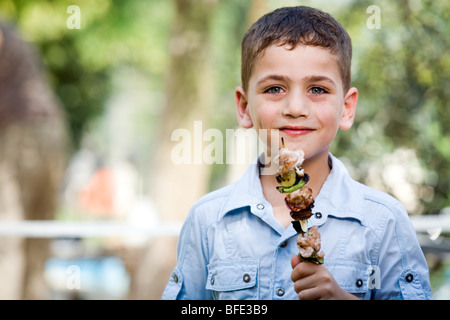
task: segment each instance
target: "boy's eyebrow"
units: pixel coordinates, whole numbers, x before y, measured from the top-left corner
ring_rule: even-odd
[[[318,75],[312,75],[304,78],[305,81],[310,82],[317,82],[324,81],[328,82],[334,86],[335,87],[336,87],[336,83],[330,78],[326,76]]]
[[[326,76],[320,75],[312,75],[304,78],[303,77],[303,81],[310,83],[325,81],[328,82],[335,87],[336,87],[336,85],[335,81],[330,78]],[[270,80],[281,81],[285,81],[289,80],[289,78],[283,75],[273,74],[269,74],[258,80],[256,84],[257,86],[266,81]]]
[[[287,79],[288,78],[282,75],[272,74],[268,74],[270,75],[265,76],[259,80],[258,80],[256,84],[257,86],[264,82],[269,80],[282,81],[286,81]]]

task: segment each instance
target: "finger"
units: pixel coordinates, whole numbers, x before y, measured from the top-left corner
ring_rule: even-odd
[[[293,264],[298,263],[295,265],[291,274],[291,278],[293,282],[297,282],[296,281],[308,276],[314,272],[309,270],[310,269],[308,265],[310,263],[303,262],[298,258],[300,261],[297,263],[296,258],[292,257],[291,260],[291,264]]]
[[[291,258],[291,264],[293,270],[301,261],[300,257],[297,255],[293,255]]]
[[[320,292],[314,287],[312,288],[310,288],[302,290],[299,292],[297,292],[299,300],[317,300],[321,298]]]
[[[303,263],[299,262],[293,268],[293,270],[291,274],[291,279],[294,283],[302,278],[302,275],[303,273],[301,269],[302,269],[301,267]],[[292,261],[295,259],[293,258],[291,258],[291,263],[292,265],[297,261]]]
[[[310,289],[315,287],[317,284],[313,276],[306,276],[300,278],[295,281],[294,282],[294,289],[296,293],[298,293],[304,290]]]
[[[291,274],[291,278],[294,282],[300,279],[308,276],[314,274],[317,270],[319,266],[314,264],[310,262],[299,262],[294,268]],[[295,262],[293,257],[291,259],[291,263]]]

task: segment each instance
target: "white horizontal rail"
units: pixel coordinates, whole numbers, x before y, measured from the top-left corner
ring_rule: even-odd
[[[430,232],[435,230],[439,230],[439,232],[450,232],[450,214],[439,214],[437,215],[428,215],[414,216],[410,216],[414,229],[418,232]]]
[[[24,220],[20,221],[0,221],[0,237],[14,236],[19,237],[42,238],[75,237],[116,237],[143,236],[148,238],[166,236],[171,237],[175,237],[179,235],[183,222],[162,222],[150,225],[136,225],[125,222],[111,221],[70,221],[44,220]],[[428,232],[439,229],[440,232],[450,232],[450,215],[445,214],[439,215],[410,216],[411,220],[416,232]]]
[[[25,220],[23,221],[0,221],[0,237],[11,236],[19,237],[40,238],[78,237],[86,238],[87,237],[123,237],[142,236],[150,238],[154,237],[169,236],[169,237],[178,236],[182,226],[182,222],[163,222],[148,226],[143,225],[139,226],[129,224],[125,222],[108,221],[74,221],[36,220]]]

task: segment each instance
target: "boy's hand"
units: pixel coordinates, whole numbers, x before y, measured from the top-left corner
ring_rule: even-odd
[[[300,258],[295,254],[291,259],[291,263],[293,270],[291,276],[291,278],[294,283],[294,288],[300,300],[325,300],[330,299],[345,300],[350,299],[357,300],[357,297],[341,289],[329,271],[322,265],[318,265],[308,262],[301,262]]]

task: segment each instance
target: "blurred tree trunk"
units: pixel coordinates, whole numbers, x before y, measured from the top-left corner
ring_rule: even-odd
[[[15,122],[0,128],[0,202],[1,210],[0,219],[9,220],[44,220],[53,219],[57,208],[59,187],[62,180],[66,153],[64,151],[65,135],[60,119],[29,119]],[[1,291],[0,298],[9,299],[46,299],[48,293],[44,277],[44,266],[49,254],[49,239],[7,237],[1,239],[0,250],[0,279],[4,285]],[[29,90],[34,90],[32,85]]]
[[[67,138],[64,118],[59,103],[50,89],[43,73],[41,65],[31,47],[19,38],[12,29],[0,24],[0,220],[39,220],[50,219],[54,217],[58,200],[58,193],[65,167]],[[0,280],[2,284],[0,299],[46,299],[47,290],[44,277],[44,265],[48,255],[48,239],[24,239],[13,237],[1,238],[0,247]]]
[[[210,58],[209,43],[210,27],[217,1],[209,0],[176,0],[175,5],[175,11],[173,28],[169,47],[171,59],[171,63],[167,75],[167,94],[165,112],[161,120],[159,131],[160,135],[159,146],[155,151],[151,175],[151,196],[154,200],[160,218],[163,222],[172,221],[183,221],[193,203],[201,197],[207,190],[210,167],[202,163],[197,165],[193,163],[176,165],[171,158],[171,150],[179,141],[170,141],[173,131],[180,128],[186,128],[191,134],[191,144],[194,145],[194,121],[198,120],[202,121],[202,131],[207,129],[208,110],[213,108],[212,101],[214,90],[213,83],[209,68]],[[142,256],[131,290],[130,298],[147,299],[160,299],[164,288],[168,281],[170,274],[176,263],[176,237],[168,237],[153,240]],[[191,159],[202,155],[195,155],[193,150]]]

